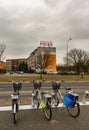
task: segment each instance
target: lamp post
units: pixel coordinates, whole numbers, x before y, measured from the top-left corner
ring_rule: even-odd
[[[68,45],[70,40],[72,40],[70,37],[67,42],[67,70],[68,68]]]

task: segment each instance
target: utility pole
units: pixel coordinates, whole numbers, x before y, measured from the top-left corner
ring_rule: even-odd
[[[69,64],[68,61],[68,52],[69,54],[68,49],[70,48],[68,48],[70,40],[72,40],[70,37],[67,42],[67,71],[68,69]]]

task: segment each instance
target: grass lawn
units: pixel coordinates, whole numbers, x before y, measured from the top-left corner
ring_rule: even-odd
[[[60,80],[65,81],[89,81],[89,75],[84,75],[83,79],[80,75],[43,75],[42,78],[43,81],[56,81]],[[40,75],[31,75],[29,74],[28,76],[22,75],[22,76],[8,75],[10,76],[6,75],[0,75],[0,82],[4,82],[17,81],[30,81],[28,82],[35,80],[41,80],[40,77]]]

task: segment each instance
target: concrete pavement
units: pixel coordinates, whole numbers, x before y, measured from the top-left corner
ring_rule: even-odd
[[[80,115],[76,118],[71,117],[68,113],[67,110],[63,107],[56,108],[52,108],[53,116],[52,114],[52,118],[49,122],[44,116],[44,114],[42,110],[43,109],[34,109],[20,110],[18,113],[18,120],[16,125],[14,125],[13,121],[13,117],[11,112],[10,110],[8,111],[0,111],[0,130],[47,130],[45,129],[50,130],[79,130],[77,129],[82,130],[89,130],[89,105],[85,105],[80,107],[81,111]]]

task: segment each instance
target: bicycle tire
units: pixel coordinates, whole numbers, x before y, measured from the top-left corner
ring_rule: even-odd
[[[46,119],[50,120],[52,117],[52,111],[51,107],[46,107],[42,109],[44,110],[43,111],[45,115]]]
[[[17,112],[16,108],[17,110],[17,105],[15,103],[13,106],[13,121],[15,125],[17,121]]]
[[[13,121],[15,125],[17,121],[17,113],[13,113]]]
[[[80,106],[78,102],[75,102],[75,104],[69,107],[67,107],[68,113],[73,117],[78,117],[80,113]]]
[[[19,108],[18,102],[16,105],[16,112],[18,112]]]

